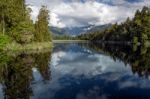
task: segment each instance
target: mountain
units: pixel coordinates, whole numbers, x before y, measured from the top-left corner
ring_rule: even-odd
[[[85,33],[87,33],[97,31],[101,31],[105,29],[110,27],[111,25],[112,24],[108,24],[104,25],[98,25],[100,26],[90,25],[82,27],[77,27],[67,28],[69,27],[64,28],[52,27],[50,27],[50,29],[53,34],[54,35],[58,36],[61,35],[59,36],[64,35],[71,35],[69,36],[79,35]]]
[[[108,28],[112,26],[111,24],[107,24],[103,25],[95,26],[85,32],[89,33],[90,32],[101,31],[106,30],[104,29]]]

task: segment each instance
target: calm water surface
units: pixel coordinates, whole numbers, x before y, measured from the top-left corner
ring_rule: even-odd
[[[150,99],[150,76],[149,78],[150,70],[150,51],[148,47],[134,46],[120,46],[116,45],[94,44],[90,44],[86,43],[80,44],[67,43],[65,44],[54,44],[53,50],[41,53],[23,53],[8,55],[4,54],[0,54],[0,99],[126,99],[130,98],[135,99]]]

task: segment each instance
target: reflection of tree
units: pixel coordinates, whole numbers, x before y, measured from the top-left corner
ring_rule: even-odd
[[[0,82],[2,83],[3,87],[4,97],[7,99],[29,99],[31,95],[33,95],[32,89],[30,85],[31,85],[31,81],[33,80],[32,69],[33,67],[37,66],[38,69],[42,76],[44,80],[49,80],[50,76],[49,68],[49,64],[51,53],[52,52],[45,52],[47,53],[31,54],[20,54],[16,56],[12,56],[6,55],[1,56],[0,67]]]
[[[22,54],[20,55],[7,63],[7,67],[6,65],[3,72],[3,79],[4,79],[3,83],[5,95],[5,98],[10,99],[19,99],[17,98],[29,99],[29,98],[32,93],[31,86],[30,88],[30,83],[32,79],[32,71],[31,67],[33,66],[34,60],[28,55]]]
[[[48,53],[36,54],[35,57],[35,61],[36,65],[44,80],[50,80],[50,72],[49,65],[51,58],[51,52],[46,52]]]
[[[115,60],[120,60],[124,62],[125,64],[129,64],[133,67],[132,68],[133,73],[137,73],[140,75],[138,76],[143,76],[148,77],[150,74],[150,49],[149,47],[133,45],[128,45],[106,44],[99,44],[95,43],[93,44],[89,44],[85,46],[86,45],[80,45],[88,48],[91,48],[89,49],[94,50],[98,52],[103,52],[108,55],[109,55]]]

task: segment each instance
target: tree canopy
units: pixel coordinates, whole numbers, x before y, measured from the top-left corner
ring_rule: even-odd
[[[43,6],[42,7],[39,13],[38,17],[38,21],[34,24],[31,18],[30,14],[32,10],[25,4],[25,0],[0,0],[0,33],[1,39],[5,36],[9,36],[15,42],[21,44],[25,44],[33,42],[36,39],[37,42],[50,41],[51,41],[51,37],[48,26],[49,25],[48,20],[49,22],[49,11],[45,8],[47,7]]]
[[[35,40],[39,42],[47,41],[51,41],[52,40],[49,29],[48,25],[49,23],[48,24],[49,18],[49,12],[46,7],[47,6],[42,6],[42,8],[40,10],[38,17],[38,19],[35,24],[35,30],[36,28],[35,35]]]
[[[102,31],[98,31],[93,33],[85,34],[83,34],[79,36],[78,37],[78,38],[83,39],[87,39],[93,41],[116,41],[129,42],[127,41],[135,43],[139,42],[142,43],[146,40],[149,40],[150,38],[150,8],[149,8],[145,6],[144,6],[142,10],[137,10],[133,19],[127,18],[126,21],[120,24],[117,23],[112,25],[110,28],[108,28],[101,32]]]

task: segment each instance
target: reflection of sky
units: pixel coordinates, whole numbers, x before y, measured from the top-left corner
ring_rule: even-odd
[[[34,91],[34,95],[33,99],[44,99],[48,98],[48,99],[52,98],[59,99],[71,99],[76,97],[76,99],[106,99],[112,95],[123,95],[127,93],[133,95],[149,95],[150,87],[150,81],[143,78],[139,78],[137,75],[133,75],[131,69],[129,65],[125,66],[123,62],[117,61],[119,60],[115,61],[113,59],[108,56],[103,54],[99,54],[89,51],[88,49],[82,48],[76,45],[69,45],[65,48],[59,48],[59,45],[57,46],[59,50],[55,49],[52,54],[51,71],[52,80],[47,83],[46,84],[41,82],[37,71],[33,69],[36,80],[36,84],[32,85]]]
[[[0,99],[1,99],[5,98],[3,96],[4,92],[3,94],[3,88],[1,84],[0,87]]]

